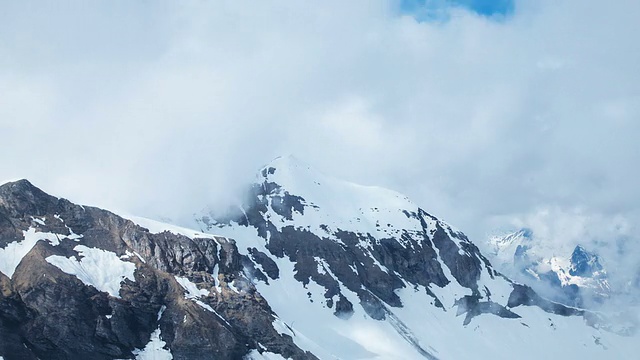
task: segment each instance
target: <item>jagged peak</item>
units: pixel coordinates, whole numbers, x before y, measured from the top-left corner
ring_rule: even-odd
[[[326,208],[346,207],[367,208],[386,207],[416,211],[418,207],[407,196],[392,190],[377,186],[358,184],[329,175],[325,174],[303,160],[293,155],[284,155],[276,158],[262,168],[258,176],[259,183],[265,181],[278,184],[283,190],[303,198],[308,201],[317,205],[325,204]]]
[[[591,254],[585,247],[579,244],[574,248],[574,253],[580,253],[580,252],[584,253]]]
[[[277,177],[294,176],[299,178],[303,175],[307,178],[320,177],[324,176],[323,174],[313,168],[311,165],[291,154],[279,156],[270,161],[267,165],[263,166],[258,175],[259,178],[272,179],[270,178]]]
[[[0,185],[0,196],[6,196],[22,194],[31,194],[35,197],[51,197],[51,196],[39,188],[32,184],[29,180],[25,179],[20,179],[14,181],[3,183],[5,184]]]
[[[501,237],[506,241],[527,240],[531,240],[533,239],[534,233],[532,229],[528,228],[522,228],[515,231]]]
[[[530,239],[533,237],[533,232],[531,229],[527,228],[522,228],[516,233],[520,236]]]
[[[23,178],[23,179],[12,180],[10,181],[6,181],[1,184],[0,183],[0,188],[10,187],[11,188],[37,188],[28,180]]]
[[[16,181],[8,182],[0,186],[0,204],[18,213],[29,212],[38,213],[45,212],[48,207],[55,206],[59,198],[50,195],[34,185],[29,180],[21,179]]]
[[[533,238],[533,231],[528,228],[520,228],[522,229],[505,234],[491,236],[489,239],[490,244],[494,246],[496,251],[500,251],[508,247],[516,246],[521,244],[524,242],[530,242]]]
[[[292,154],[285,155],[279,156],[270,161],[264,168],[270,167],[279,168],[300,168],[310,170],[311,166],[306,162]]]
[[[599,258],[597,254],[593,252],[588,250],[583,246],[581,244],[577,244],[579,245],[576,245],[571,255],[572,262],[573,260],[577,261],[582,259],[593,262],[597,263],[599,262]]]

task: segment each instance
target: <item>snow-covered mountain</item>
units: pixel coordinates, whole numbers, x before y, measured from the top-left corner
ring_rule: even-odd
[[[605,301],[611,296],[612,290],[608,280],[607,272],[598,256],[579,244],[572,248],[565,244],[539,240],[530,229],[522,229],[504,236],[492,236],[489,241],[492,250],[488,255],[494,265],[504,274],[513,279],[532,286],[536,291],[550,298],[562,303],[571,305],[592,307]]]
[[[0,185],[0,357],[8,360],[44,359],[240,359],[244,357],[267,358],[314,358],[296,346],[290,338],[280,335],[281,330],[273,326],[277,318],[267,303],[243,274],[246,258],[241,255],[232,240],[143,219],[128,220],[107,211],[92,207],[76,205],[45,193],[25,180]],[[264,351],[265,347],[283,355]]]
[[[259,274],[256,286],[282,320],[291,326],[295,344],[324,358],[436,358],[449,359],[468,358],[475,354],[496,358],[511,358],[516,351],[521,358],[539,358],[550,351],[563,352],[571,358],[594,358],[603,355],[600,350],[616,348],[634,352],[639,349],[605,329],[628,331],[633,325],[628,323],[607,324],[596,320],[594,314],[545,300],[527,287],[515,283],[499,274],[473,243],[462,233],[429,214],[401,194],[377,187],[357,185],[324,175],[294,157],[282,157],[263,168],[252,189],[252,195],[235,217],[221,217],[206,213],[196,215],[196,225],[201,231],[219,233],[236,239],[240,251],[245,251],[256,263]]]
[[[0,186],[0,355],[5,359],[365,359],[465,359],[470,358],[537,359],[548,355],[570,359],[634,359],[640,350],[631,319],[619,322],[600,314],[553,302],[500,274],[474,244],[463,233],[431,215],[399,193],[377,187],[357,185],[323,175],[293,157],[283,157],[262,168],[238,211],[222,215],[206,210],[180,226],[130,216],[125,218],[104,210],[76,205],[48,195],[24,180]],[[573,269],[582,274],[596,268],[588,258],[585,266]]]

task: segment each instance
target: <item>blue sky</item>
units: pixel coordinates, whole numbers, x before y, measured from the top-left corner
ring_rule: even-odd
[[[514,0],[401,0],[401,8],[403,12],[413,14],[420,19],[425,17],[429,18],[438,17],[447,13],[447,10],[457,7],[464,7],[475,13],[485,16],[493,17],[498,16],[507,16],[512,13],[515,7]]]

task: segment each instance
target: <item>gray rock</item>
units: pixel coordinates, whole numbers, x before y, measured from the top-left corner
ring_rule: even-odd
[[[7,359],[96,359],[133,358],[133,350],[144,348],[154,330],[160,327],[162,336],[175,359],[239,359],[260,344],[270,351],[298,359],[312,359],[316,357],[299,349],[289,336],[281,335],[272,327],[274,316],[269,306],[245,275],[246,260],[239,253],[234,241],[224,238],[192,238],[167,232],[153,234],[146,229],[107,211],[90,207],[82,207],[48,195],[24,180],[0,186],[0,248],[6,247],[8,243],[22,239],[22,232],[35,225],[41,232],[54,232],[62,235],[59,246],[53,246],[45,241],[39,241],[23,259],[10,279],[0,273],[0,355]],[[65,273],[45,260],[48,256],[80,257],[73,249],[78,244],[110,251],[121,257],[136,251],[144,261],[134,256],[128,260],[136,264],[135,281],[126,280],[122,283],[119,299],[86,285],[76,277]],[[210,293],[199,300],[217,313],[212,312],[185,297],[185,292],[174,276],[185,277]],[[213,269],[218,264],[221,292],[216,291]],[[263,258],[262,265],[273,276],[277,271]],[[65,237],[72,232],[84,236],[77,241]],[[228,287],[232,283],[242,290],[238,294]],[[33,221],[32,217],[44,218],[45,225]],[[158,321],[158,313],[163,306],[167,308]]]

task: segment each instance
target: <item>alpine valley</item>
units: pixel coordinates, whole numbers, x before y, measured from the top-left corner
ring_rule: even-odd
[[[260,170],[243,203],[223,215],[204,209],[179,225],[117,214],[94,207],[82,206],[47,194],[24,179],[0,185],[0,358],[8,359],[524,359],[637,359],[640,349],[634,317],[592,311],[560,302],[503,275],[462,232],[431,215],[403,195],[383,188],[353,184],[324,175],[293,157],[280,157]],[[589,274],[594,281],[604,279],[605,272],[585,249],[577,249],[572,276],[559,279],[568,283]],[[517,241],[502,240],[495,245],[506,248],[523,242],[527,234],[519,234]]]

